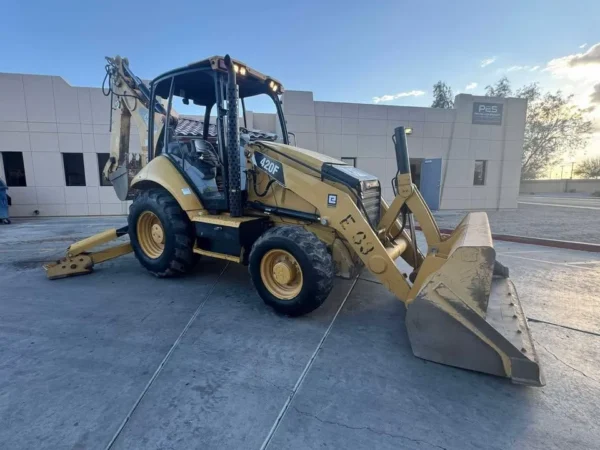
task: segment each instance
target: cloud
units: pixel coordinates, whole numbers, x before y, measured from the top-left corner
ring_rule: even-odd
[[[574,67],[597,64],[600,64],[600,43],[597,43],[589,48],[585,53],[579,53],[551,60],[548,64],[549,67],[557,67],[562,66]]]
[[[417,97],[425,95],[425,92],[421,90],[411,90],[413,91],[402,92],[395,94],[387,94],[380,97],[373,97],[372,101],[375,103],[387,102],[406,97]]]
[[[600,43],[597,43],[589,48],[584,54],[579,54],[575,55],[570,59],[569,64],[573,67],[580,65],[591,64],[600,64]]]
[[[537,71],[540,67],[539,65],[534,66],[526,65],[515,65],[504,69],[498,69],[498,73],[506,72],[527,71],[533,72]]]
[[[590,103],[600,105],[600,83],[597,83],[599,84],[594,85],[592,94],[590,94]]]
[[[495,57],[487,58],[481,61],[481,67],[483,68],[489,65],[494,63],[497,59],[496,55]]]
[[[549,61],[543,71],[548,72],[554,77],[558,79],[564,79],[572,82],[576,82],[580,83],[584,82],[588,85],[596,84],[600,78],[600,42],[590,47],[586,52],[573,54],[558,58],[553,59]]]
[[[476,88],[478,84],[476,82],[472,82],[468,84],[465,88],[465,90],[472,90]]]
[[[580,49],[584,49],[587,45],[587,43],[585,43],[579,46]]]
[[[590,120],[600,124],[600,42],[588,47],[587,51],[572,54],[550,60],[542,71],[552,76],[552,87],[559,87],[563,94],[573,96],[572,103],[586,112]],[[598,139],[598,144],[600,144],[600,135]]]

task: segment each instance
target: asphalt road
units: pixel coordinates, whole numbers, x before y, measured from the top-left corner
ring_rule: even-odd
[[[514,210],[488,211],[488,218],[493,233],[592,243],[600,243],[600,199],[573,197],[521,196],[518,201],[518,209]],[[440,227],[454,229],[462,219],[469,211],[437,211],[434,215]]]
[[[600,198],[594,197],[567,197],[561,196],[557,197],[547,196],[520,196],[518,200],[518,204],[529,205],[548,206],[564,208],[586,209],[593,210],[600,210]]]
[[[427,362],[413,356],[404,325],[405,306],[366,272],[357,280],[338,280],[326,304],[308,316],[292,319],[275,314],[255,293],[244,267],[204,258],[192,275],[179,279],[157,279],[148,275],[131,255],[99,265],[94,274],[55,281],[46,280],[40,264],[59,257],[73,240],[123,223],[123,218],[74,218],[64,219],[17,220],[0,231],[0,447],[13,450],[26,449],[235,449],[266,450],[295,449],[409,449],[414,450],[597,449],[600,436],[598,405],[600,398],[600,255],[502,242],[495,243],[499,261],[509,266],[526,314],[547,383],[542,389],[513,385],[504,379]]]

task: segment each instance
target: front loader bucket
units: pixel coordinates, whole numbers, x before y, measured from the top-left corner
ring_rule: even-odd
[[[486,213],[470,213],[461,223],[449,238],[452,245],[444,263],[427,277],[416,295],[408,304],[406,323],[409,337],[414,354],[421,358],[444,364],[510,378],[514,383],[539,386],[544,384],[532,339],[521,304],[511,279],[494,276],[495,254]],[[445,255],[432,255],[439,263]]]

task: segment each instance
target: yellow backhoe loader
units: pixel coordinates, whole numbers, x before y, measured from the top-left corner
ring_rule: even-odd
[[[108,58],[105,93],[112,98],[111,156],[104,170],[121,200],[132,200],[126,227],[106,231],[71,245],[63,259],[45,266],[49,278],[53,279],[91,272],[95,264],[133,251],[141,264],[155,277],[182,275],[192,268],[199,254],[248,265],[252,282],[264,302],[283,314],[298,316],[314,311],[328,298],[335,276],[352,277],[365,267],[407,307],[406,326],[414,355],[431,361],[510,378],[515,383],[543,386],[539,364],[521,304],[506,269],[496,261],[486,213],[469,213],[450,236],[442,236],[431,213],[411,179],[405,127],[397,127],[393,137],[398,169],[392,183],[396,196],[389,206],[383,199],[378,178],[323,154],[291,146],[280,99],[284,89],[279,81],[227,56],[215,56],[166,73],[146,85],[132,73],[126,58]],[[245,99],[259,95],[276,105],[278,135],[246,129]],[[136,122],[142,145],[142,154],[129,152],[130,119]],[[204,117],[188,116],[174,112],[177,104],[204,107]],[[128,233],[130,242],[95,252],[91,249]],[[426,256],[416,246],[414,218],[418,223],[427,242]],[[400,257],[414,269],[404,275],[394,263]]]

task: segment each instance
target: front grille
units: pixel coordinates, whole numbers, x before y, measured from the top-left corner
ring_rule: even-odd
[[[378,225],[380,218],[381,189],[379,182],[372,182],[365,186],[363,185],[360,195],[367,217],[373,229]]]

